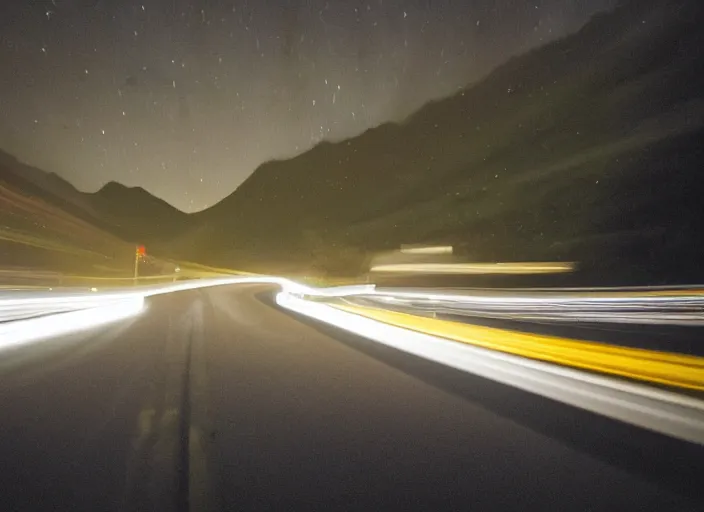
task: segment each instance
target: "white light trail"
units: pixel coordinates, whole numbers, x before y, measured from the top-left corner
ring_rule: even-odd
[[[217,286],[237,284],[269,284],[278,285],[294,293],[324,297],[340,297],[372,293],[375,285],[359,285],[330,288],[312,288],[284,278],[262,276],[260,277],[232,277],[213,279],[204,279],[165,284],[152,285],[102,292],[62,294],[47,292],[8,293],[5,298],[0,297],[0,322],[4,322],[61,312],[104,306],[114,302],[136,297],[142,298],[181,291]]]
[[[620,323],[651,325],[704,325],[704,294],[698,291],[686,290],[666,291],[661,294],[656,290],[580,292],[552,291],[478,290],[461,293],[414,290],[408,291],[389,289],[376,289],[373,293],[358,298],[379,303],[390,303],[417,311],[430,311],[447,314],[513,320],[571,322]]]
[[[134,296],[102,306],[83,309],[78,310],[0,324],[0,350],[16,347],[27,343],[89,329],[127,318],[138,314],[144,309],[144,297]]]
[[[628,423],[691,442],[704,444],[704,401],[641,385],[448,340],[395,326],[341,310],[320,302],[307,300],[303,297],[334,299],[362,297],[413,303],[418,300],[441,304],[454,301],[461,303],[473,300],[477,303],[503,304],[514,308],[518,300],[524,304],[545,304],[536,296],[519,297],[502,295],[487,297],[415,292],[404,293],[376,292],[374,285],[359,285],[331,288],[314,288],[279,277],[257,276],[253,277],[232,277],[147,286],[109,292],[58,295],[51,293],[24,292],[17,298],[11,293],[0,299],[0,350],[27,343],[88,329],[137,315],[143,311],[146,297],[207,287],[238,284],[267,284],[280,286],[282,291],[277,294],[276,301],[280,306],[405,352],[454,368],[481,376]],[[598,297],[590,301],[617,308],[623,298],[618,299]],[[641,297],[625,298],[641,300],[687,300],[692,297]],[[574,299],[584,302],[584,296]],[[551,299],[554,308],[555,295]]]
[[[474,374],[631,424],[694,443],[704,444],[704,401],[623,381],[455,342],[391,325],[340,310],[324,304],[307,301],[283,291],[277,295],[277,303],[285,308],[405,352],[454,368]]]
[[[13,298],[13,294],[8,294],[9,298],[0,299],[0,350],[30,342],[42,340],[94,327],[136,315],[142,311],[145,298],[158,295],[207,287],[237,284],[275,284],[292,293],[332,298],[372,292],[373,285],[348,286],[344,287],[315,289],[283,278],[262,276],[264,277],[232,277],[217,279],[206,279],[177,283],[136,287],[127,291],[121,290],[100,293],[94,292],[79,294],[28,293],[29,297]]]

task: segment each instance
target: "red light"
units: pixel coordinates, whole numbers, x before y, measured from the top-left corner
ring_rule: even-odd
[[[137,255],[142,256],[144,256],[146,253],[145,246],[143,245],[138,245],[137,248]]]

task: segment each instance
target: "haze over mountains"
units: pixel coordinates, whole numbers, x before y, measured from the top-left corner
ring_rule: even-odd
[[[184,213],[139,187],[128,187],[111,181],[95,193],[85,193],[79,191],[69,183],[54,173],[49,173],[21,163],[11,156],[0,150],[0,179],[34,196],[54,205],[59,206],[80,217],[117,234],[129,241],[137,243],[141,241],[160,242],[170,240],[179,232],[188,227],[188,215]]]
[[[470,259],[496,261],[536,259],[579,261],[596,276],[603,272],[627,273],[634,278],[700,275],[698,256],[704,248],[699,226],[704,215],[700,196],[704,107],[703,5],[698,0],[648,0],[627,2],[611,12],[596,16],[577,33],[508,61],[481,82],[445,100],[429,104],[401,125],[387,124],[337,144],[324,143],[294,159],[263,164],[239,189],[214,207],[194,215],[197,224],[181,243],[196,256],[221,264],[274,265],[304,264],[314,252],[327,251],[329,260],[348,263],[356,250],[375,251],[415,242],[445,242],[463,246]]]
[[[401,124],[386,124],[344,142],[323,143],[296,158],[263,164],[235,192],[209,210],[186,216],[145,192],[111,184],[94,195],[70,192],[71,186],[52,177],[52,193],[123,238],[149,239],[178,256],[220,266],[272,272],[314,266],[331,273],[356,273],[369,253],[418,242],[452,243],[470,259],[482,261],[537,260],[579,260],[587,280],[615,282],[670,282],[702,279],[699,256],[704,250],[701,164],[704,160],[704,30],[704,8],[698,0],[642,0],[625,2],[613,11],[596,16],[577,33],[508,61],[483,80],[450,98],[429,104]],[[23,178],[46,191],[41,177],[33,179]]]
[[[59,176],[23,164],[0,150],[0,262],[4,268],[23,267],[96,275],[132,273],[134,244],[147,243],[158,250],[179,231],[188,228],[189,216],[139,188],[128,188],[116,183],[110,183],[94,194],[80,192]]]

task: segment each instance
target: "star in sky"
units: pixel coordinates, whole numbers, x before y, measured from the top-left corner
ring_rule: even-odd
[[[611,6],[612,0],[537,0],[531,3],[520,0],[374,0],[354,2],[347,0],[286,0],[265,2],[258,0],[48,0],[44,1],[6,0],[0,8],[0,97],[9,101],[0,102],[0,147],[28,163],[59,174],[83,190],[94,191],[110,180],[143,187],[187,212],[204,209],[230,193],[265,160],[294,156],[325,139],[336,140],[355,135],[386,121],[399,121],[430,100],[451,94],[477,79],[508,57],[576,29],[596,11]]]

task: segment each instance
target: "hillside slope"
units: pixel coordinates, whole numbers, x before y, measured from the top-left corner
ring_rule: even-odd
[[[49,201],[37,189],[22,181],[0,164],[0,284],[22,282],[26,270],[30,277],[42,270],[72,275],[87,275],[111,277],[122,277],[131,275],[134,258],[134,246],[117,237],[111,233],[58,205],[59,201]]]
[[[180,240],[180,248],[196,258],[220,264],[274,266],[293,261],[304,264],[319,247],[352,247],[372,252],[415,242],[448,242],[465,248],[466,255],[477,260],[560,259],[581,261],[584,271],[598,277],[605,271],[624,280],[681,280],[703,276],[698,263],[704,248],[700,225],[704,210],[701,202],[704,122],[704,31],[704,8],[698,0],[641,0],[627,2],[613,11],[596,16],[576,34],[510,60],[479,83],[450,98],[427,105],[401,125],[385,124],[348,141],[322,144],[294,159],[265,163],[227,199],[195,216],[198,226]]]
[[[127,187],[116,182],[109,182],[97,192],[91,195],[91,202],[100,219],[108,223],[114,232],[125,239],[137,242],[156,244],[160,246],[167,242],[187,228],[189,223],[189,215],[175,208],[161,199],[152,195],[141,187]]]
[[[78,190],[65,180],[54,174],[23,164],[10,155],[0,151],[0,180],[17,193],[40,201],[65,212],[106,232],[113,234],[130,243],[140,243],[160,247],[189,226],[189,216],[139,187],[132,188],[113,182],[108,183],[96,193],[85,193]]]

